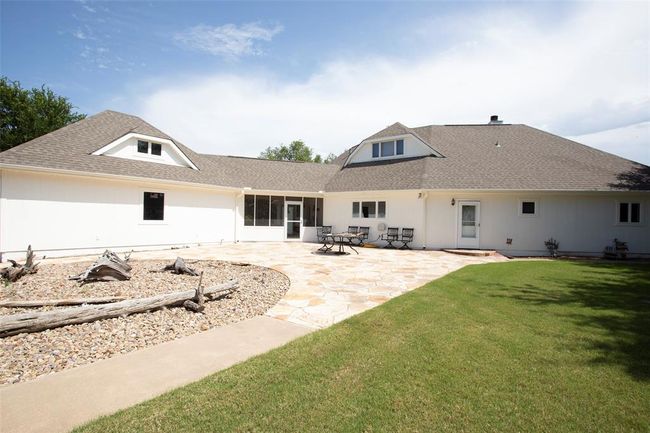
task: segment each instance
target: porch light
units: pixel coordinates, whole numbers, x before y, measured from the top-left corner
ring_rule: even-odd
[[[452,198],[451,201],[451,205],[454,206],[455,204],[455,198]]]

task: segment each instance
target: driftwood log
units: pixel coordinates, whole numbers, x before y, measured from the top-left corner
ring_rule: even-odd
[[[0,338],[23,333],[37,332],[62,326],[89,322],[97,320],[117,317],[154,310],[162,307],[180,305],[189,300],[202,301],[196,297],[199,289],[176,292],[145,298],[132,299],[118,302],[100,305],[90,305],[54,311],[13,314],[13,315],[0,316]],[[237,280],[204,289],[203,295],[225,294],[234,291],[238,286]]]
[[[98,281],[121,281],[130,279],[131,266],[127,263],[131,254],[126,255],[123,260],[116,254],[107,250],[87,269],[78,275],[69,277],[70,280],[77,280],[83,284]]]
[[[186,274],[194,276],[198,276],[200,274],[195,270],[187,266],[185,262],[181,257],[177,257],[174,263],[166,266],[159,270],[154,270],[149,272],[163,272],[170,271],[176,274]]]
[[[98,297],[96,298],[77,298],[48,300],[16,300],[0,301],[0,307],[11,308],[34,308],[46,306],[68,306],[90,304],[102,304],[126,300],[124,297]]]
[[[5,268],[0,271],[0,277],[10,282],[15,282],[23,276],[28,274],[32,274],[37,272],[38,263],[34,264],[34,254],[32,250],[31,245],[29,245],[26,254],[26,261],[24,265],[19,264],[13,260],[9,260],[13,266]]]

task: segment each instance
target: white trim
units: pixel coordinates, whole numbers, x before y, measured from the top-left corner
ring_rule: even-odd
[[[169,191],[164,189],[152,191],[153,188],[140,188],[140,205],[139,209],[140,213],[139,218],[138,225],[167,225],[168,223],[167,205],[168,201]],[[148,192],[151,193],[159,193],[164,195],[163,202],[163,220],[144,220],[144,194]]]
[[[369,220],[388,219],[388,200],[384,199],[366,199],[358,198],[356,199],[352,199],[351,203],[358,202],[359,204],[359,216],[355,217],[351,208],[351,219],[357,220]],[[375,217],[366,217],[362,216],[362,202],[375,202]],[[379,209],[378,202],[385,202],[385,212],[384,216],[380,217],[379,214]]]
[[[456,248],[474,248],[479,249],[480,247],[480,207],[481,202],[478,200],[457,200],[456,204],[457,208],[456,214]],[[462,238],[468,240],[475,239],[475,242],[466,242],[461,245],[462,223],[461,221],[462,217],[462,205],[474,205],[476,209],[475,219],[476,227],[476,236],[473,238]]]
[[[286,200],[285,196],[284,205],[285,222],[284,227],[284,241],[302,241],[303,235],[303,230],[304,226],[303,221],[304,201]],[[300,205],[300,213],[299,220],[289,220],[288,215],[288,205]],[[296,238],[288,238],[288,224],[291,222],[298,222],[300,225],[298,234],[300,235]]]
[[[432,153],[437,157],[445,157],[437,151],[429,144],[416,135],[412,133],[403,134],[394,136],[383,137],[375,139],[366,139],[360,142],[352,153],[348,156],[343,165],[343,167],[347,166],[352,158],[356,153],[360,151],[364,144],[371,144],[375,142],[389,141],[393,140],[404,139],[408,136],[412,136],[418,141],[427,147],[431,149]],[[409,158],[402,155],[394,155],[389,157],[388,156],[384,157],[372,158],[371,162],[372,161],[376,160],[401,159],[395,157],[398,156],[404,158]],[[404,143],[405,147],[406,149],[406,143]]]
[[[198,168],[181,150],[172,140],[147,135],[143,134],[130,132],[97,150],[91,153],[91,155],[101,155],[114,148],[124,142],[132,138],[139,140],[150,142],[154,142],[170,146],[184,162],[194,170],[198,170]],[[138,153],[140,156],[146,154],[142,153]],[[158,155],[153,155],[154,157],[158,158]],[[152,156],[148,152],[146,155]]]
[[[518,202],[518,216],[524,218],[534,218],[539,216],[539,201],[535,199],[519,199]],[[523,203],[525,202],[532,202],[534,205],[534,213],[530,214],[526,213],[523,213]]]
[[[644,216],[644,207],[645,203],[643,201],[635,200],[615,200],[615,226],[632,227],[642,227],[646,225]],[[638,203],[639,205],[639,222],[633,222],[629,221],[631,218],[631,204]],[[628,222],[620,222],[620,205],[624,203],[628,205]]]

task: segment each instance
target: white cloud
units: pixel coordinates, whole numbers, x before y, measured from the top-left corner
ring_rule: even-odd
[[[622,156],[622,157],[650,165],[650,120],[636,124],[604,131],[579,136],[567,137],[592,147]]]
[[[621,127],[650,120],[650,95],[648,80],[648,18],[645,4],[621,4],[577,4],[572,15],[556,22],[542,21],[531,15],[493,8],[488,15],[446,17],[444,21],[455,43],[444,51],[427,50],[425,42],[415,58],[360,57],[329,62],[306,80],[289,82],[268,74],[233,75],[217,74],[183,79],[181,84],[162,85],[140,100],[139,114],[198,151],[255,156],[266,147],[300,138],[321,153],[339,152],[396,120],[411,126],[447,123],[484,123],[493,114],[499,114],[507,122],[528,124],[563,135],[582,135]],[[216,39],[215,52],[220,53],[220,37],[206,37],[205,50]],[[247,51],[247,42],[235,43],[232,52]],[[606,150],[616,153],[620,146],[603,144]]]
[[[248,23],[240,26],[233,24],[227,24],[215,27],[203,25],[195,26],[174,35],[174,40],[181,45],[195,50],[202,51],[215,55],[233,58],[249,55],[257,55],[263,53],[257,45],[257,41],[271,41],[274,36],[284,30],[280,24],[272,27],[264,27],[258,23]]]

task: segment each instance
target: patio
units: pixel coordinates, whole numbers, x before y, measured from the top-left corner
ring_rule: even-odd
[[[326,327],[373,307],[469,264],[477,264],[506,260],[503,256],[473,257],[456,255],[440,251],[419,251],[358,248],[359,253],[342,256],[313,254],[321,244],[297,242],[252,242],[217,246],[204,246],[175,250],[164,250],[133,253],[132,259],[172,259],[178,256],[188,259],[212,259],[245,262],[268,267],[279,271],[288,276],[291,282],[290,289],[279,303],[267,312],[267,316],[314,328]],[[67,258],[58,260],[79,260],[79,258]]]

